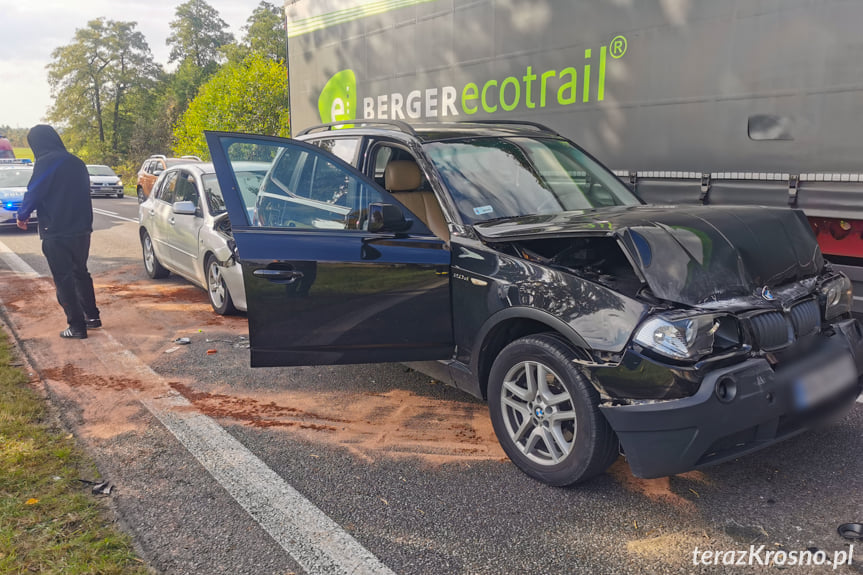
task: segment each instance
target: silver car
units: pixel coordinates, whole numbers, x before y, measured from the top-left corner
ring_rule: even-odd
[[[139,207],[139,233],[143,251],[144,266],[149,277],[156,279],[165,277],[172,272],[207,290],[211,304],[215,312],[222,315],[246,310],[246,300],[241,267],[236,261],[230,223],[220,188],[211,162],[172,166],[163,172],[155,183],[151,194]],[[269,167],[270,163],[246,162],[238,170],[237,177],[241,187],[255,194]]]
[[[123,184],[121,178],[108,165],[87,165],[87,169],[90,177],[90,190],[91,196],[106,196],[120,198],[124,196]]]

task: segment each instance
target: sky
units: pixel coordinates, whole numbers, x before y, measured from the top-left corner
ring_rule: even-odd
[[[41,122],[52,104],[45,66],[51,61],[51,53],[55,48],[71,43],[77,29],[86,27],[88,21],[101,17],[112,20],[137,22],[137,28],[145,37],[156,62],[167,66],[169,50],[165,43],[170,31],[169,24],[175,17],[175,8],[185,0],[0,0],[0,126],[7,125],[14,128],[26,128]],[[207,0],[229,26],[230,31],[238,39],[243,35],[241,28],[261,0]],[[271,4],[280,5],[280,0],[270,0]]]

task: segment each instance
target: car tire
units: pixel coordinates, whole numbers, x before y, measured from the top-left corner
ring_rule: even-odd
[[[528,475],[552,486],[566,486],[587,480],[604,472],[618,457],[619,447],[616,436],[598,407],[599,395],[574,362],[579,356],[571,346],[555,334],[546,333],[528,336],[512,342],[499,353],[491,369],[488,390],[490,415],[495,432],[504,450],[515,465]]]
[[[212,307],[215,312],[220,315],[229,315],[234,314],[236,310],[227,286],[222,275],[222,268],[216,259],[212,254],[208,254],[205,260],[205,271],[208,296]]]
[[[120,199],[124,197],[124,192],[120,191],[122,192],[117,192],[115,196],[118,199]]]
[[[144,265],[148,276],[153,279],[160,279],[169,276],[169,271],[159,261],[156,255],[151,237],[146,230],[142,230],[140,234],[143,254]]]
[[[136,191],[138,200],[139,203],[143,203],[146,199],[143,192],[143,188],[140,186],[138,186]]]

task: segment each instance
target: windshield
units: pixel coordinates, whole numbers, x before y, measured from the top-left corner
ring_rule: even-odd
[[[99,165],[88,165],[87,167],[89,175],[94,176],[116,176],[115,172],[111,168],[107,166]]]
[[[547,214],[620,205],[637,205],[641,203],[613,174],[570,143],[564,140],[517,137],[491,137],[465,140],[427,143],[424,147],[443,179],[459,212],[468,224],[496,219],[528,215]]]
[[[32,174],[32,168],[5,168],[0,170],[0,188],[17,187],[26,187]]]
[[[255,199],[263,179],[267,173],[265,169],[258,169],[247,171],[239,171],[235,172],[235,176],[239,185],[239,188],[246,205],[255,205]],[[215,216],[225,212],[226,208],[219,184],[215,174],[205,174],[202,178],[207,203],[211,215]]]

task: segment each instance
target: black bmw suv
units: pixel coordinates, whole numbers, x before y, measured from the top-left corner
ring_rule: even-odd
[[[399,122],[354,123],[312,127],[294,140],[208,131],[207,140],[230,217],[247,291],[252,366],[407,362],[488,402],[494,429],[509,458],[527,474],[553,485],[568,485],[602,473],[622,451],[636,476],[653,477],[673,474],[737,457],[788,437],[852,405],[861,390],[863,331],[850,314],[852,296],[849,280],[827,264],[801,211],[760,207],[645,206],[616,176],[574,143],[543,126],[527,123],[465,123],[412,126]],[[234,177],[232,164],[249,160],[271,162],[267,176],[252,186]]]

